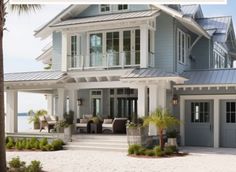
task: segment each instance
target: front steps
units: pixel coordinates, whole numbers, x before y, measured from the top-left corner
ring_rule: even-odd
[[[128,147],[127,140],[127,136],[125,135],[115,135],[89,134],[79,134],[77,135],[73,135],[72,140],[72,142],[68,142],[67,145],[64,146],[64,149],[69,150],[91,150],[110,151],[123,152],[127,152]]]

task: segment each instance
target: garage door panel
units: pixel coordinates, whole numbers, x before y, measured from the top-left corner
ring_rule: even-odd
[[[221,106],[220,115],[221,119],[220,126],[220,145],[221,147],[236,148],[236,123],[235,119],[236,115],[236,100],[223,100],[225,101],[221,101],[220,108]]]

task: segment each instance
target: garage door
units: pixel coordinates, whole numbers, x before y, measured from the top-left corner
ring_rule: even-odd
[[[188,146],[204,146],[209,147],[213,146],[213,123],[212,106],[213,102],[209,100],[210,101],[196,101],[192,100],[190,101],[186,101],[185,104],[185,145]]]
[[[232,101],[226,100],[228,101],[221,101],[221,111],[220,115],[221,119],[220,132],[220,146],[223,147],[236,148],[236,100],[230,100]]]

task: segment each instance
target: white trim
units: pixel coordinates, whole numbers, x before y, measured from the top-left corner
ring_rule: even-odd
[[[112,12],[112,5],[110,4],[99,4],[99,13],[102,14],[108,14]],[[109,11],[101,11],[101,5],[108,5],[109,7]]]
[[[210,88],[215,87],[213,88],[225,87],[229,87],[227,88],[232,87],[236,87],[236,83],[234,84],[206,84],[192,85],[174,85],[173,87],[177,89],[175,90],[179,90],[180,88],[184,88],[182,89],[186,90],[186,88],[199,88],[201,90],[203,88]]]
[[[100,109],[101,107],[100,112],[101,114],[98,115],[102,116],[103,114],[103,90],[99,89],[95,89],[91,90],[90,91],[90,95],[89,93],[90,97],[90,104],[91,114],[93,114],[93,101],[91,100],[96,99],[101,99],[101,105]],[[99,95],[92,95],[92,92],[94,91],[99,91],[102,93]]]

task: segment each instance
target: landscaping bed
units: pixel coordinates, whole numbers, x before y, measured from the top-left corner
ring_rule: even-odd
[[[9,151],[53,151],[62,150],[63,148],[64,143],[62,140],[58,139],[53,140],[50,142],[49,143],[47,138],[40,139],[34,138],[36,137],[25,139],[27,138],[21,139],[15,139],[11,137],[7,137],[6,140],[6,149]]]

